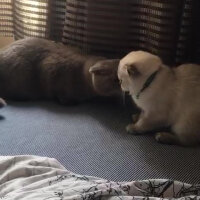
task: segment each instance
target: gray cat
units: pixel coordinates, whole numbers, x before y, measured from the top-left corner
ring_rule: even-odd
[[[0,96],[6,99],[21,100],[55,99],[64,104],[72,104],[99,96],[115,96],[120,94],[120,87],[117,75],[117,71],[119,60],[108,60],[104,58],[90,55],[85,55],[78,49],[63,45],[63,44],[43,39],[33,38],[26,38],[15,42],[0,51]]]

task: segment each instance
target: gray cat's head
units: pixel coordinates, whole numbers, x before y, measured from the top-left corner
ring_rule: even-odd
[[[99,61],[89,69],[89,71],[92,75],[92,79],[94,88],[98,94],[105,96],[112,96],[119,95],[121,92],[119,81],[118,76],[117,78],[117,73],[119,62],[121,60],[117,59],[103,60]]]

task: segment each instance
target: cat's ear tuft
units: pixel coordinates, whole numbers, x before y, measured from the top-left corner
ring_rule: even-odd
[[[132,64],[127,66],[127,71],[130,77],[131,76],[135,76],[140,75],[140,73],[137,68],[136,65]]]

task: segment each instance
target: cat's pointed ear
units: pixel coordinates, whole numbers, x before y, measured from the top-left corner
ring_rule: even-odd
[[[136,65],[132,64],[127,66],[127,71],[130,77],[131,76],[135,76],[140,75],[140,72],[138,70]]]

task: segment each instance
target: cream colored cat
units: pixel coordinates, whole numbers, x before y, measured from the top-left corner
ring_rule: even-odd
[[[141,113],[137,120],[134,116],[134,122],[126,127],[128,133],[136,134],[140,134],[163,127],[171,127],[171,132],[158,132],[156,135],[156,140],[162,143],[186,145],[186,146],[200,144],[200,66],[193,64],[185,64],[175,68],[170,68],[164,65],[159,57],[143,51],[136,51],[130,53],[121,60],[118,69],[118,76],[121,82],[121,87],[123,91],[129,92],[135,102],[141,109]]]

